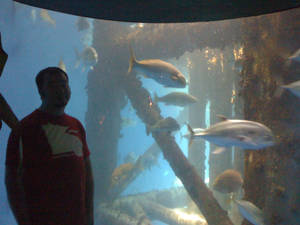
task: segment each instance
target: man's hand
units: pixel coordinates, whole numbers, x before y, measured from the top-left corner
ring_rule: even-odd
[[[8,57],[7,53],[3,50],[1,36],[1,32],[0,34],[0,78],[2,74],[2,72],[3,70]]]

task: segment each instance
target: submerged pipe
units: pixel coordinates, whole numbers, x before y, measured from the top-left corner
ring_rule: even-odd
[[[198,175],[196,170],[188,161],[175,141],[174,137],[167,133],[160,132],[162,133],[153,133],[152,135],[163,152],[165,158],[169,163],[177,177],[179,177],[190,196],[196,204],[210,225],[233,225],[225,211],[223,211],[214,198],[211,191],[206,186],[202,179]],[[121,75],[124,91],[125,89],[127,95],[141,120],[146,124],[152,125],[161,118],[160,111],[156,104],[152,102],[150,94],[146,89],[142,87],[141,81],[139,81],[133,73],[128,75]]]

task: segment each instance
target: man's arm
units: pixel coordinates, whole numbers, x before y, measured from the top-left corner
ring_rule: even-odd
[[[21,174],[19,174],[18,168],[10,166],[6,166],[5,173],[5,183],[7,192],[8,200],[10,207],[13,213],[15,218],[19,225],[30,225],[25,198],[25,194],[24,189],[22,183],[22,179]]]
[[[19,225],[29,225],[29,217],[26,204],[25,198],[25,194],[22,179],[22,149],[22,145],[20,145],[20,135],[16,134],[19,132],[17,130],[13,130],[10,135],[7,146],[6,158],[5,179],[5,183],[7,192],[8,200],[10,207]]]
[[[87,157],[85,159],[86,181],[86,201],[87,219],[87,225],[93,225],[94,223],[94,209],[93,205],[94,191],[94,183],[91,165],[90,159],[91,158]]]

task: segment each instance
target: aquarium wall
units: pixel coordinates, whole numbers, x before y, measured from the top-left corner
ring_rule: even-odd
[[[35,82],[35,76],[43,68],[56,65],[68,73],[72,95],[65,112],[78,119],[85,126],[95,184],[94,203],[95,224],[156,224],[214,224],[219,225],[274,224],[291,225],[300,223],[299,140],[300,118],[299,81],[300,77],[299,34],[299,9],[295,9],[261,16],[211,22],[183,23],[130,23],[100,20],[70,15],[28,6],[8,0],[0,2],[0,29],[3,47],[8,54],[8,59],[0,80],[0,92],[20,120],[40,106],[41,102]],[[6,147],[10,129],[4,122],[0,134],[0,224],[16,224],[8,203],[4,180]]]

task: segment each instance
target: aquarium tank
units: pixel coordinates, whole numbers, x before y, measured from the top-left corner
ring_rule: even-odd
[[[110,21],[74,15],[35,7],[8,0],[0,0],[0,30],[3,50],[7,53],[8,58],[0,78],[1,107],[0,112],[2,123],[0,134],[0,225],[17,225],[8,201],[5,180],[6,148],[11,128],[3,116],[7,114],[14,114],[19,121],[42,105],[35,81],[36,73],[47,67],[59,67],[68,74],[71,96],[65,112],[79,120],[85,128],[94,179],[94,225],[101,225],[197,225],[213,224],[218,225],[300,225],[300,38],[300,8],[250,17],[204,22],[182,23],[151,23]]]

